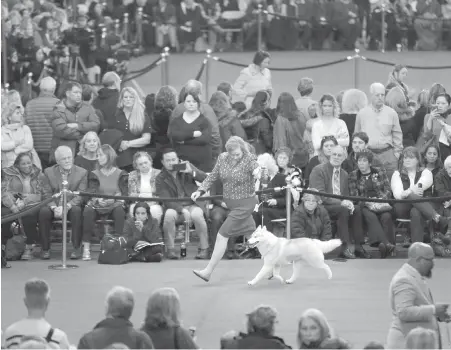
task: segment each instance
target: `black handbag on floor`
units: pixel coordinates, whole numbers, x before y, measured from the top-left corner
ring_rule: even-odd
[[[114,236],[110,234],[105,234],[101,241],[100,249],[101,249],[98,259],[98,264],[103,264],[118,265],[127,263],[129,259],[127,249],[127,243],[124,237],[118,236]]]

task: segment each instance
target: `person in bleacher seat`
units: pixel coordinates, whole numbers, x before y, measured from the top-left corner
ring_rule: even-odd
[[[44,176],[41,170],[34,165],[32,161],[32,155],[29,151],[18,154],[13,166],[2,169],[1,196],[1,211],[2,217],[12,213],[16,213],[42,201]],[[39,237],[36,224],[38,220],[38,212],[34,212],[20,217],[20,222],[26,236],[26,243],[25,250],[21,258],[23,260],[30,260],[32,257],[33,244],[39,243]],[[7,222],[2,225],[2,237],[12,237],[11,226],[12,222]]]
[[[356,156],[357,153],[363,151],[368,151],[368,144],[369,140],[368,135],[364,132],[355,132],[352,136],[351,141],[351,145],[352,149],[347,158],[342,164],[342,168],[348,172],[349,175],[353,171],[358,169],[358,166]],[[378,159],[377,160],[374,156],[373,161],[373,166],[380,167],[378,168],[383,168],[383,166]]]
[[[451,196],[451,156],[448,156],[445,160],[443,168],[438,171],[434,178],[434,191],[436,196],[440,197],[447,196]],[[443,243],[450,246],[451,242],[451,200],[436,204],[441,205],[440,210],[443,216],[447,218],[447,230],[444,237],[442,237]]]
[[[55,157],[57,164],[44,170],[44,176],[43,186],[46,199],[58,193],[62,190],[62,183],[65,179],[68,183],[67,187],[69,191],[86,191],[87,187],[87,179],[88,171],[73,164],[73,156],[71,148],[67,146],[59,146],[55,151]],[[55,219],[61,219],[63,214],[62,198],[58,197],[40,209],[39,216],[39,230],[42,250],[41,259],[50,259],[50,238],[52,221]],[[79,259],[81,256],[82,210],[81,206],[83,202],[80,196],[69,193],[67,195],[67,206],[68,210],[67,215],[68,219],[71,223],[72,239],[73,250],[71,254],[71,259]]]
[[[90,242],[94,233],[95,223],[95,219],[100,215],[104,215],[111,216],[114,222],[114,232],[119,235],[123,230],[126,215],[124,205],[124,200],[112,198],[111,199],[97,198],[94,196],[97,194],[120,196],[128,196],[128,173],[116,167],[116,160],[117,156],[113,148],[109,145],[103,145],[99,148],[97,161],[98,165],[96,170],[89,172],[88,177],[88,187],[87,192],[92,193],[92,196],[87,198],[87,203],[83,212],[83,254],[82,259],[87,261],[91,259],[90,248]]]
[[[365,197],[369,199],[367,202],[353,203],[361,206],[363,220],[367,227],[369,240],[369,245],[374,247],[377,246],[381,254],[381,258],[385,258],[392,255],[395,250],[395,240],[394,227],[392,215],[392,207],[387,203],[380,203],[370,202],[371,198],[384,199],[389,199],[391,195],[390,183],[384,168],[373,167],[373,155],[370,151],[366,150],[365,151],[357,152],[355,156],[357,162],[358,168],[350,173],[348,179],[350,196],[357,197]]]
[[[176,16],[178,28],[178,41],[180,45],[183,52],[194,51],[196,42],[201,35],[201,30],[200,25],[202,16],[201,11],[201,6],[193,0],[183,0],[180,4],[176,9]]]
[[[156,178],[160,171],[160,170],[153,168],[153,161],[151,156],[146,152],[137,152],[134,156],[133,163],[135,170],[130,173],[128,177],[128,192],[130,197],[154,197],[157,191],[156,186]],[[149,206],[152,217],[160,224],[163,214],[163,210],[161,206],[158,202],[146,202]],[[134,204],[130,204],[130,213],[134,213]]]
[[[89,172],[93,171],[96,169],[98,162],[98,154],[101,144],[100,140],[97,134],[93,131],[88,131],[83,137],[80,141],[79,151],[77,155],[74,160],[74,164],[80,167],[85,169]]]
[[[164,215],[163,224],[164,237],[169,259],[178,259],[178,255],[175,253],[174,242],[176,235],[176,223],[182,220],[189,223],[194,223],[196,233],[200,240],[199,249],[196,259],[208,259],[208,231],[203,209],[203,202],[198,204],[193,202],[190,198],[186,202],[180,201],[176,201],[172,202],[168,201],[164,202],[164,207],[165,211]],[[203,181],[207,175],[204,172],[196,168],[188,162],[180,162],[178,155],[173,149],[167,149],[163,151],[163,162],[164,168],[157,176],[155,182],[158,197],[167,198],[189,198],[197,188],[196,181]],[[174,168],[174,166],[180,166],[181,163],[184,169]]]
[[[310,175],[315,167],[320,164],[324,164],[329,162],[330,156],[332,151],[334,147],[338,145],[338,141],[336,140],[335,136],[331,135],[327,135],[322,138],[319,151],[318,149],[318,154],[311,158],[305,170],[304,179],[305,177],[305,186],[309,188],[309,181]]]

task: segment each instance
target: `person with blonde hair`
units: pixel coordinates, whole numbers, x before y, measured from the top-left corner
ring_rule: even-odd
[[[79,151],[77,155],[74,160],[74,164],[89,171],[94,171],[97,165],[98,153],[101,143],[99,138],[97,134],[93,131],[87,132],[80,141]]]
[[[173,288],[160,288],[152,292],[147,303],[145,319],[141,330],[145,332],[152,340],[156,349],[198,349],[198,347],[187,329],[182,326],[181,313],[180,297],[177,291]]]
[[[297,336],[296,336],[299,349],[317,349],[321,348],[321,344],[327,340],[333,338],[333,331],[328,322],[326,317],[320,310],[311,308],[303,312],[299,320],[298,325]]]
[[[24,109],[21,104],[11,103],[7,108],[2,115],[1,140],[1,169],[13,166],[18,154],[25,152],[31,152],[32,156],[33,164],[42,169],[41,162],[35,149],[34,148],[33,136],[29,127],[25,125],[23,117]]]
[[[222,258],[226,250],[229,238],[235,236],[244,235],[246,236],[251,234],[255,231],[256,227],[252,214],[257,203],[255,192],[255,179],[260,177],[261,170],[254,155],[249,152],[246,142],[238,136],[232,136],[226,144],[226,150],[228,151],[221,154],[213,170],[202,183],[198,190],[192,194],[191,199],[195,201],[208,190],[219,178],[223,184],[223,199],[230,211],[228,216],[219,230],[211,258],[206,268],[202,270],[193,270],[194,274],[205,281],[208,282],[214,269]]]
[[[344,92],[342,99],[342,104],[341,113],[339,118],[345,122],[348,130],[349,135],[354,135],[355,122],[357,114],[360,110],[368,105],[368,100],[366,94],[362,91],[358,89],[349,89]],[[349,147],[348,152],[349,154],[350,149]],[[348,145],[351,146],[351,143]]]
[[[420,327],[418,327],[411,330],[408,334],[406,338],[406,349],[436,349],[438,344],[437,334],[433,330],[427,329]]]
[[[151,131],[150,118],[146,115],[144,103],[141,100],[136,90],[131,87],[124,87],[120,94],[118,104],[114,118],[110,123],[109,128],[118,131],[122,133],[122,140],[116,151],[118,155],[117,162],[118,167],[129,172],[133,169],[133,155],[137,152],[144,149],[151,142]]]

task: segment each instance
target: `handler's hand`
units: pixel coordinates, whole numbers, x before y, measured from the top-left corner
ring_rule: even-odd
[[[200,191],[198,191],[194,192],[191,196],[191,199],[195,202],[201,195]]]

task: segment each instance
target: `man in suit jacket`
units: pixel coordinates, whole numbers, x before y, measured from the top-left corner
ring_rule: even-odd
[[[64,179],[67,179],[69,191],[86,191],[87,187],[87,170],[73,164],[73,156],[71,148],[67,146],[59,146],[55,152],[56,165],[45,169],[44,174],[45,175],[43,185],[45,198],[49,198],[62,190],[62,183]],[[62,197],[59,197],[46,206],[42,207],[39,213],[39,229],[41,238],[42,250],[41,259],[50,259],[50,239],[51,223],[53,219],[61,219],[63,214],[62,201]],[[81,255],[82,203],[82,197],[67,193],[67,197],[68,219],[71,223],[73,251],[71,255],[71,259],[79,259]]]
[[[363,258],[371,258],[371,256],[366,252],[362,246],[364,239],[362,232],[362,218],[361,211],[359,206],[354,207],[352,201],[327,197],[323,197],[323,204],[332,220],[336,220],[337,224],[337,235],[343,242],[343,249],[341,256],[348,259],[355,259],[356,256]],[[346,154],[344,148],[340,146],[333,147],[329,163],[317,165],[312,171],[309,178],[310,187],[316,189],[321,192],[345,196],[349,196],[348,175],[346,171],[341,168],[341,163],[345,160]],[[355,243],[355,253],[352,252],[351,241],[351,233]],[[349,222],[351,225],[351,230],[349,230]]]
[[[390,283],[389,292],[390,301],[393,317],[390,329],[388,333],[387,344],[386,348],[393,349],[405,349],[405,339],[408,333],[413,329],[417,327],[421,327],[435,331],[440,344],[440,332],[438,321],[449,321],[450,316],[447,313],[448,304],[434,304],[431,292],[424,279],[432,277],[432,270],[434,266],[434,252],[431,246],[420,242],[414,242],[408,250],[408,260],[395,275]]]
[[[191,194],[197,190],[196,180],[200,182],[206,178],[206,174],[189,163],[186,163],[186,170],[181,171],[173,169],[174,165],[180,163],[177,153],[172,149],[167,149],[163,151],[162,160],[164,168],[157,176],[155,181],[158,197],[167,198],[189,198],[185,201],[164,202],[165,210],[163,225],[163,229],[165,237],[165,241],[168,252],[167,258],[175,260],[178,257],[174,250],[174,241],[176,233],[176,223],[183,219],[187,222],[193,222],[197,233],[200,239],[200,249],[196,259],[209,259],[208,250],[208,231],[203,209],[191,200]]]

